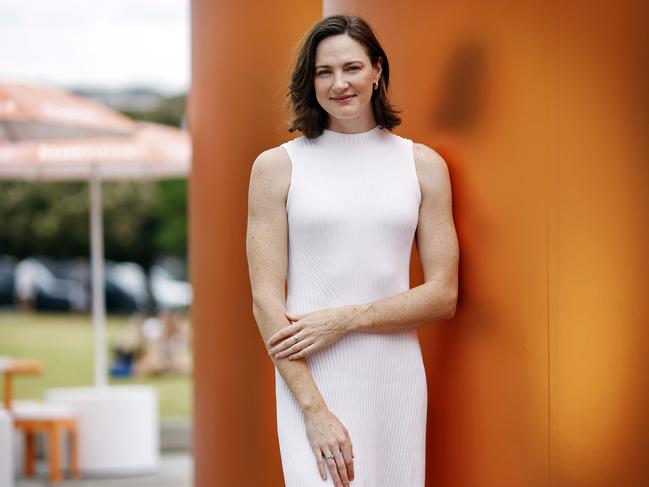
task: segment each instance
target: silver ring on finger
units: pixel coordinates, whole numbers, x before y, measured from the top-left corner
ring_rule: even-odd
[[[334,459],[334,454],[332,453],[331,452],[330,456],[324,455],[324,452],[323,454],[326,459]]]
[[[297,335],[294,335],[294,341],[296,344],[299,340],[300,342],[300,340]]]

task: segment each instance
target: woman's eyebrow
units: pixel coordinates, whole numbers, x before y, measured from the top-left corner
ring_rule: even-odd
[[[362,61],[358,60],[353,60],[355,61],[349,61],[344,63],[343,66],[345,66],[351,64],[358,63],[362,64]],[[328,68],[331,66],[327,65],[318,65],[314,68]]]

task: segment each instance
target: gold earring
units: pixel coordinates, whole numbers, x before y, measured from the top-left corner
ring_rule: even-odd
[[[374,90],[377,90],[378,88],[378,81],[379,80],[375,81],[374,86]]]

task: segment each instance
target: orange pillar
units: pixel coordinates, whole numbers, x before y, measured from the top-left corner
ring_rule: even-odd
[[[189,126],[193,139],[194,158],[190,182],[190,272],[195,294],[192,312],[194,331],[194,439],[195,485],[201,487],[227,486],[279,486],[283,485],[275,422],[274,369],[254,322],[245,249],[248,185],[252,163],[259,153],[284,141],[289,137],[282,108],[288,83],[289,65],[297,42],[304,31],[321,16],[321,2],[265,2],[214,0],[192,0],[192,83],[189,101]]]

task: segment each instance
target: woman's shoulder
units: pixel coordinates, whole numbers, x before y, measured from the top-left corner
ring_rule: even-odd
[[[408,144],[408,146],[412,148],[415,163],[418,169],[422,165],[422,170],[428,167],[435,166],[445,166],[446,163],[442,156],[436,151],[425,144],[416,142],[408,137],[391,132],[387,132],[393,139]]]
[[[413,149],[415,161],[416,163],[424,165],[435,165],[446,164],[444,159],[438,152],[426,145],[422,143],[418,143],[413,141]]]
[[[284,169],[290,169],[290,159],[286,149],[285,144],[280,144],[279,146],[273,147],[265,150],[257,156],[253,164],[253,170],[256,168],[263,171],[276,171]]]
[[[290,183],[291,175],[291,164],[287,153],[280,145],[263,151],[256,158],[252,166],[250,178],[251,194],[254,194],[263,199],[270,195],[276,195],[286,201],[287,194]]]
[[[286,141],[275,147],[267,149],[258,155],[255,161],[255,165],[271,169],[280,170],[285,169],[290,171],[292,160],[296,150],[300,151],[298,147],[304,144],[307,140],[304,135],[300,135]]]
[[[414,162],[419,181],[422,188],[422,192],[426,192],[426,188],[433,188],[441,182],[449,181],[449,172],[447,164],[444,158],[436,151],[425,144],[413,142]]]

